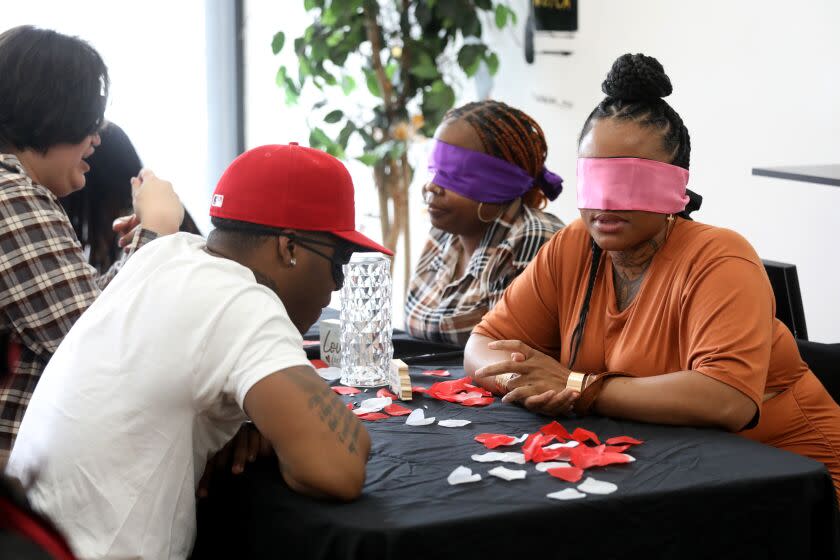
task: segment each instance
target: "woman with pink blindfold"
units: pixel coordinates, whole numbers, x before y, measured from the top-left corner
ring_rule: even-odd
[[[464,345],[481,317],[498,301],[507,286],[532,260],[541,246],[563,225],[558,218],[541,210],[549,199],[555,199],[562,190],[562,179],[546,169],[547,144],[541,128],[530,116],[501,102],[488,100],[468,104],[450,111],[438,129],[429,161],[430,180],[424,188],[432,229],[410,284],[406,304],[406,331],[413,336],[433,341]]]
[[[465,349],[465,369],[483,385],[532,410],[550,415],[593,414],[663,424],[717,427],[821,461],[826,465],[840,494],[840,409],[800,357],[793,335],[775,316],[773,293],[761,261],[748,241],[732,231],[691,221],[687,214],[699,206],[698,197],[687,191],[690,139],[681,118],[663,99],[673,88],[660,63],[651,57],[627,54],[617,59],[601,88],[607,96],[591,113],[580,134],[578,168],[578,205],[582,216],[553,238],[475,329]]]

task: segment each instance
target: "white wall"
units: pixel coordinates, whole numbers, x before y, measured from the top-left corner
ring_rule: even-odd
[[[537,36],[537,48],[570,49],[575,54],[565,57],[537,54],[534,65],[525,64],[522,46],[524,16],[516,32],[499,33],[494,42],[502,59],[492,95],[528,112],[542,124],[549,141],[549,166],[566,178],[566,190],[550,208],[566,222],[577,217],[574,180],[576,139],[585,118],[601,98],[600,84],[616,57],[626,52],[641,52],[659,58],[673,82],[675,92],[668,100],[682,116],[693,138],[690,187],[705,197],[702,210],[694,216],[700,221],[735,229],[750,239],[761,257],[797,264],[810,339],[828,342],[840,342],[840,319],[838,225],[837,211],[840,207],[840,188],[751,176],[751,168],[760,166],[840,163],[840,3],[832,0],[805,0],[801,2],[745,0],[716,4],[662,0],[580,0],[578,32],[571,38]],[[527,3],[522,0],[512,3],[521,15]],[[537,98],[555,98],[556,104],[541,103]]]
[[[109,70],[111,91],[105,117],[120,125],[132,140],[143,162],[160,176],[172,181],[183,202],[204,232],[208,231],[208,137],[206,75],[205,10],[204,0],[148,0],[141,5],[107,0],[87,0],[83,3],[60,0],[29,0],[4,9],[0,31],[22,24],[54,29],[65,34],[77,35],[91,43],[102,56]]]

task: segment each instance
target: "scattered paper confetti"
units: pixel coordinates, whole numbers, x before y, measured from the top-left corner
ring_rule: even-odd
[[[387,388],[381,388],[376,392],[377,397],[384,398],[389,398],[393,401],[399,400],[397,396]]]
[[[435,383],[424,391],[428,396],[440,400],[457,403],[466,406],[485,406],[494,402],[494,398],[491,392],[472,384],[472,380],[469,376],[463,378],[444,381]]]
[[[423,372],[426,375],[434,376],[439,377],[448,377],[452,374],[447,370],[435,369],[437,370],[427,370]]]
[[[435,417],[426,418],[423,409],[416,409],[407,416],[405,424],[413,426],[422,426],[431,424],[435,422]]]
[[[559,491],[547,494],[548,498],[560,500],[569,500],[582,498],[586,497],[586,494],[580,492],[575,489],[571,488],[566,488],[566,489]]]
[[[517,452],[487,452],[483,454],[475,454],[471,456],[472,460],[479,462],[504,462],[520,464],[525,464],[524,454]]]
[[[317,346],[321,345],[319,340],[304,340],[302,346],[305,348],[310,347]],[[316,360],[310,360],[314,362]],[[316,361],[320,361],[322,360],[318,360]]]
[[[628,443],[623,445],[613,446],[607,445],[604,449],[605,452],[622,453],[631,447]]]
[[[394,403],[383,408],[382,410],[386,413],[392,416],[398,416],[409,415],[412,411],[412,410],[399,404]]]
[[[438,425],[445,427],[462,427],[467,425],[471,423],[471,420],[453,419],[449,419],[443,420],[438,421]]]
[[[536,470],[539,472],[546,472],[550,469],[559,468],[567,468],[571,466],[568,462],[545,462],[536,464]]]
[[[552,440],[555,436],[545,435],[540,432],[536,432],[529,435],[525,441],[522,448],[526,461],[532,461],[541,450],[543,444],[547,443]]]
[[[360,393],[359,389],[354,387],[350,387],[339,385],[331,386],[331,389],[338,394],[343,395],[352,395]]]
[[[424,387],[420,386],[412,386],[411,388],[412,392],[417,393],[427,393],[428,389]]]
[[[618,487],[612,483],[604,481],[600,481],[590,477],[587,477],[584,482],[577,486],[578,490],[586,493],[603,495],[612,493],[616,491]]]
[[[463,466],[458,466],[447,478],[447,480],[450,485],[454,485],[473,482],[481,480],[481,475],[477,473],[473,474],[471,469]]]
[[[509,469],[503,466],[499,466],[489,470],[487,474],[501,478],[508,481],[515,480],[520,480],[525,478],[527,474],[526,470]]]
[[[573,467],[558,467],[546,470],[546,472],[550,475],[556,478],[569,482],[577,482],[581,479],[583,472],[582,468]]]
[[[392,404],[392,399],[388,397],[378,397],[374,398],[369,398],[364,400],[360,402],[360,408],[370,409],[377,412],[381,410],[388,405]]]
[[[311,364],[315,370],[329,367],[329,366],[325,361],[318,359],[313,359],[309,361]]]
[[[371,413],[361,414],[357,416],[360,420],[372,421],[390,418],[390,416],[377,412],[369,412]]]
[[[347,403],[346,405],[349,410],[353,410],[354,408],[354,403],[350,402],[352,403]]]

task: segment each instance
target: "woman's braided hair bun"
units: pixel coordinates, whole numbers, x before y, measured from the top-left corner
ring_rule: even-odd
[[[657,59],[641,54],[628,54],[621,55],[613,64],[606,78],[602,84],[602,90],[607,96],[618,99],[630,101],[652,101],[663,98],[671,94],[673,90],[671,83],[662,66]]]

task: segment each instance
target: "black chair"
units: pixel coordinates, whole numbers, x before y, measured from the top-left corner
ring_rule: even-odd
[[[797,345],[802,358],[818,378],[835,401],[840,405],[840,343],[834,344],[828,344],[796,339]]]
[[[808,337],[796,266],[792,264],[763,260],[765,268],[775,295],[776,305],[776,317],[788,326],[795,338],[807,341]]]

